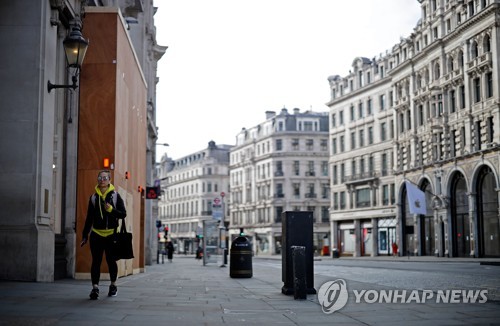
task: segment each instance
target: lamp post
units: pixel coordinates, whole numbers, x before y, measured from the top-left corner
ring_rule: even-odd
[[[68,85],[58,85],[52,84],[49,80],[47,83],[48,94],[52,89],[57,88],[72,88],[73,90],[77,88],[78,74],[84,59],[88,46],[89,42],[82,37],[81,31],[79,26],[73,26],[70,33],[63,42],[64,49],[68,67],[72,68],[76,68],[73,76],[72,77],[72,84]]]

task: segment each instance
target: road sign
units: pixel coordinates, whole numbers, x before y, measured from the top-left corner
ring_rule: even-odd
[[[220,195],[222,198],[225,197],[225,192],[221,192]]]

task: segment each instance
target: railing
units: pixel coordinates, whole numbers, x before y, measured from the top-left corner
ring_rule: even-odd
[[[305,198],[316,198],[317,196],[317,194],[315,193],[306,193],[305,196]]]
[[[346,180],[344,181],[349,182],[356,181],[360,180],[377,178],[378,177],[378,173],[374,171],[369,171],[367,172],[361,173],[348,176],[345,177]]]

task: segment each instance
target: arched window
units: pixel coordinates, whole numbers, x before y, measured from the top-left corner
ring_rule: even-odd
[[[447,73],[449,73],[453,72],[454,68],[454,61],[452,56],[448,56],[447,63]]]
[[[488,34],[484,37],[483,42],[483,53],[487,53],[491,51],[491,40],[489,35]]]
[[[476,41],[473,41],[471,45],[470,52],[471,50],[471,59],[475,59],[478,55],[478,46]]]
[[[436,62],[434,66],[434,80],[438,80],[440,77],[440,67],[439,63]]]
[[[463,52],[464,51],[460,50],[457,57],[458,61],[458,68],[463,67],[464,63],[464,57]]]

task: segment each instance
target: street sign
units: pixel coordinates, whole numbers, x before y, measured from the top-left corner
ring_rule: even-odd
[[[221,192],[220,195],[222,198],[225,197],[225,192]]]

